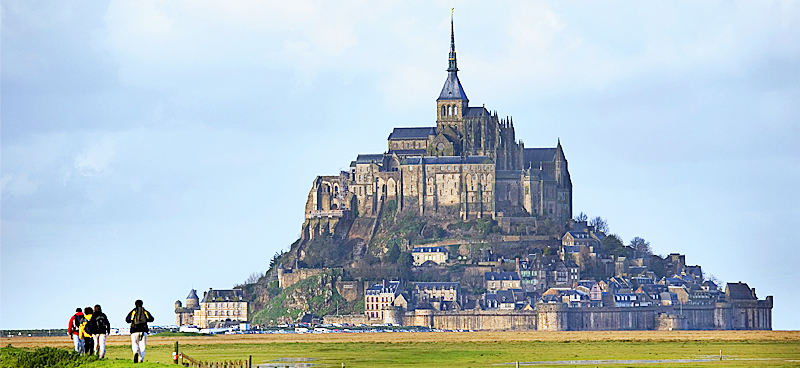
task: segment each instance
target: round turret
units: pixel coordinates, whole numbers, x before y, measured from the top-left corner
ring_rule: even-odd
[[[175,309],[178,309],[182,307],[182,304],[180,300],[176,300],[175,305]]]
[[[388,325],[389,324],[396,326],[400,326],[403,325],[403,311],[401,307],[388,306],[383,308],[383,323]]]
[[[186,308],[195,309],[199,309],[199,299],[196,293],[196,290],[192,289],[186,299]]]

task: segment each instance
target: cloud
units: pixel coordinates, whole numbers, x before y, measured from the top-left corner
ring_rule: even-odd
[[[41,183],[32,181],[26,172],[21,174],[16,176],[12,174],[4,175],[0,179],[0,188],[2,188],[2,192],[17,197],[26,196],[34,193]]]
[[[114,158],[117,143],[111,135],[105,134],[98,142],[94,142],[90,144],[75,158],[74,167],[80,175],[87,176],[98,176],[107,173],[111,170],[110,166]]]

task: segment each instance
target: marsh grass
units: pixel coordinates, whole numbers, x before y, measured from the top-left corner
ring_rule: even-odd
[[[172,343],[179,341],[182,352],[201,360],[235,360],[246,359],[252,354],[254,364],[266,363],[279,358],[315,358],[314,363],[330,367],[340,367],[343,362],[348,367],[476,367],[515,362],[542,362],[574,360],[665,360],[660,364],[624,363],[599,365],[605,367],[640,366],[644,365],[692,367],[800,366],[800,331],[678,331],[668,332],[646,331],[593,332],[486,332],[464,333],[392,333],[269,335],[225,335],[206,337],[160,337],[156,335],[148,339],[147,362],[171,363]],[[114,367],[126,367],[132,354],[127,337],[113,337],[109,343],[107,357],[115,359]],[[682,363],[670,362],[676,359],[715,359],[719,354],[721,349],[724,360]],[[95,362],[80,367],[102,368],[108,366],[103,362]],[[26,339],[10,339],[20,343]],[[47,343],[45,337],[38,344]]]

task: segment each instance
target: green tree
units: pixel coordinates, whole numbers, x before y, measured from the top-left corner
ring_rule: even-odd
[[[410,278],[413,265],[413,257],[411,253],[407,252],[401,252],[398,258],[397,265],[399,273],[401,278],[408,280]]]
[[[276,252],[270,261],[269,265],[269,269],[273,269],[274,267],[278,266],[280,260],[284,253],[284,251],[279,252],[281,253]]]
[[[617,235],[611,234],[604,237],[601,243],[603,248],[609,253],[618,256],[626,254],[625,247],[623,243]]]
[[[397,240],[393,240],[390,245],[384,257],[384,263],[397,263],[401,253],[400,249],[397,243]]]
[[[644,256],[652,255],[652,251],[649,242],[644,239],[640,237],[636,237],[631,240],[629,245],[637,254],[639,256],[646,257]]]
[[[608,224],[606,220],[599,216],[595,217],[590,220],[589,225],[594,226],[594,230],[597,232],[607,233],[609,232],[609,228]]]

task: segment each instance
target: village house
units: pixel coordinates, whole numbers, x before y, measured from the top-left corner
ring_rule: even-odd
[[[413,285],[413,295],[412,299],[418,302],[428,302],[432,301],[447,302],[461,302],[461,287],[459,282],[415,282]]]
[[[403,307],[407,308],[407,300],[402,296],[403,288],[400,281],[387,281],[385,280],[381,283],[375,283],[365,291],[365,313],[369,319],[378,319],[383,320],[385,310],[389,307]],[[398,298],[403,299],[398,301]],[[404,305],[397,305],[399,304],[406,304]]]
[[[448,251],[445,247],[441,246],[431,247],[426,247],[422,246],[413,248],[412,253],[413,259],[414,259],[413,263],[415,266],[419,266],[428,261],[441,265],[446,263],[448,259]]]
[[[237,324],[248,321],[248,302],[244,300],[242,289],[215,290],[210,288],[208,292],[204,292],[204,296],[199,303],[200,308],[194,311],[193,323],[200,328],[206,328],[226,325]]]
[[[517,289],[521,289],[520,276],[515,272],[486,272],[484,275],[485,283],[485,287],[488,292],[495,292],[500,290]]]

